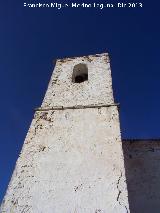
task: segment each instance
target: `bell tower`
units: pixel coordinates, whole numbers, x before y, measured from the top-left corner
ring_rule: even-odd
[[[37,108],[32,122],[24,143],[20,156],[18,160],[5,197],[1,209],[1,213],[103,213],[129,213],[128,195],[125,176],[124,161],[120,131],[120,127],[118,110],[118,106],[114,103],[110,65],[108,54],[99,54],[72,58],[58,59],[45,96],[40,108]]]

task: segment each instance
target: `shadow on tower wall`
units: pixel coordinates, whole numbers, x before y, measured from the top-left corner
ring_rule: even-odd
[[[135,140],[131,141],[124,140],[123,143],[124,163],[125,167],[126,179],[128,191],[128,196],[130,209],[130,213],[160,213],[160,141],[139,141]]]

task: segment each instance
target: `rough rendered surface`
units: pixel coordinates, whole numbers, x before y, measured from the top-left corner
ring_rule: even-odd
[[[82,57],[61,59],[57,60],[55,68],[49,84],[48,89],[41,107],[58,106],[73,106],[78,105],[101,104],[110,104],[114,103],[112,92],[112,83],[110,67],[109,58],[105,53],[100,55],[86,56]],[[72,75],[74,66],[81,63],[87,64],[88,70],[88,81],[78,84],[72,83]]]
[[[42,109],[36,112],[23,147],[1,208],[1,213],[125,213],[129,212],[127,189],[125,179],[124,163],[120,132],[118,111],[117,106],[82,108],[87,105],[91,106],[103,104],[114,104],[112,92],[110,68],[108,56],[104,54],[99,55],[67,59],[57,61],[54,73],[51,79],[46,95],[42,104]],[[80,63],[85,63],[88,67],[88,80],[81,83],[73,83],[72,78],[73,66]],[[72,107],[69,109],[47,109],[55,106]],[[74,109],[78,104],[79,108]]]

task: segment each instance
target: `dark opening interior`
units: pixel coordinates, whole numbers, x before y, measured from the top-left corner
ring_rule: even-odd
[[[80,83],[88,80],[88,75],[86,74],[80,74],[82,75],[77,75],[75,78],[75,83]]]
[[[86,65],[87,64],[79,64],[75,65],[75,66],[73,70],[72,82],[77,83],[81,83],[88,80],[88,69]]]

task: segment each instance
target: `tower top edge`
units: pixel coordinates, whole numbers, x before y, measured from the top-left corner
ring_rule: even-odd
[[[82,59],[85,58],[83,59],[88,58],[88,59],[91,58],[96,57],[94,58],[99,57],[105,57],[109,58],[109,55],[106,51],[105,53],[91,54],[90,55],[76,56],[69,57],[59,58],[53,59],[53,62],[57,62],[55,61],[60,62],[64,62],[77,59]]]

